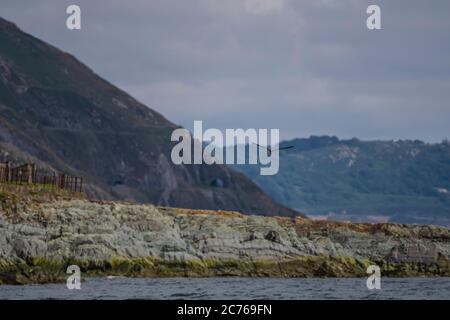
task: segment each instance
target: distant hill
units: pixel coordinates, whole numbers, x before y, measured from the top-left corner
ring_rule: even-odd
[[[363,220],[372,220],[379,221],[388,220],[407,223],[429,223],[450,225],[450,146],[448,142],[430,144],[419,141],[361,141],[357,139],[345,140],[327,136],[313,137],[283,142],[281,146],[293,145],[295,148],[280,153],[280,172],[274,176],[260,176],[257,166],[234,166],[244,172],[264,190],[276,200],[288,206],[312,215],[323,215],[334,219]]]
[[[235,172],[222,165],[202,165],[174,166],[170,160],[170,134],[177,126],[100,77],[72,56],[19,30],[14,24],[0,18],[0,161],[34,161],[43,166],[82,176],[87,180],[87,192],[90,197],[129,200],[188,208],[237,210],[246,213],[274,215],[293,215],[295,212],[274,202],[257,186],[241,173]]]

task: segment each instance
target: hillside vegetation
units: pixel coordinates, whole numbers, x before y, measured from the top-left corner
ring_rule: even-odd
[[[448,142],[430,144],[419,141],[362,141],[357,139],[345,140],[326,136],[314,137],[283,142],[282,146],[292,145],[296,147],[280,153],[280,170],[276,176],[260,176],[257,166],[233,166],[244,172],[264,190],[275,199],[284,204],[312,215],[323,215],[336,219],[380,221],[385,220],[413,223],[429,223],[450,225],[450,146]]]

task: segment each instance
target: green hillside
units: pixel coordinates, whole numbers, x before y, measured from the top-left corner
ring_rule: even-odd
[[[260,176],[258,166],[234,166],[245,173],[275,199],[284,204],[312,215],[325,215],[336,219],[363,220],[382,220],[387,219],[400,222],[450,224],[450,146],[448,142],[429,144],[419,141],[361,141],[357,139],[341,140],[335,137],[313,137],[283,142],[282,146],[292,145],[296,148],[280,153],[280,170],[276,176]]]

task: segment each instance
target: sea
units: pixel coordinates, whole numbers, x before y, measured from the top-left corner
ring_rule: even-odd
[[[104,278],[87,278],[82,280],[80,289],[68,289],[67,284],[24,285],[20,286],[0,285],[0,299],[30,299],[34,300],[43,299],[72,299],[81,300],[102,299],[111,300],[134,299],[169,299],[201,300],[216,299],[227,300],[250,299],[264,299],[287,300],[293,299],[308,300],[345,299],[403,299],[424,300],[429,299],[450,300],[450,278],[381,278],[381,288],[369,290],[366,283],[367,278],[250,278],[234,277],[200,278],[140,278],[106,277]]]

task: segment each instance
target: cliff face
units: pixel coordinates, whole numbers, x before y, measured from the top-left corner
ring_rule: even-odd
[[[365,276],[367,265],[376,264],[380,266],[382,274],[387,276],[450,275],[450,230],[444,227],[388,224],[361,224],[341,222],[312,221],[307,219],[274,217],[248,216],[235,212],[221,211],[204,211],[112,202],[93,202],[85,200],[61,200],[42,203],[16,201],[13,197],[3,196],[0,218],[0,283],[18,283],[56,281],[64,279],[66,267],[70,264],[78,264],[84,273],[90,275],[105,275],[116,274],[132,276],[219,276],[226,275],[261,276]]]
[[[258,187],[241,173],[235,172],[223,165],[174,165],[170,159],[171,146],[170,135],[177,126],[166,119],[159,113],[143,105],[121,90],[104,80],[72,56],[19,30],[15,25],[0,18],[0,161],[13,160],[19,162],[32,161],[42,166],[85,177],[87,183],[86,190],[91,197],[105,199],[116,199],[192,208],[238,210],[246,213],[261,214],[294,215],[294,211],[275,203]]]

